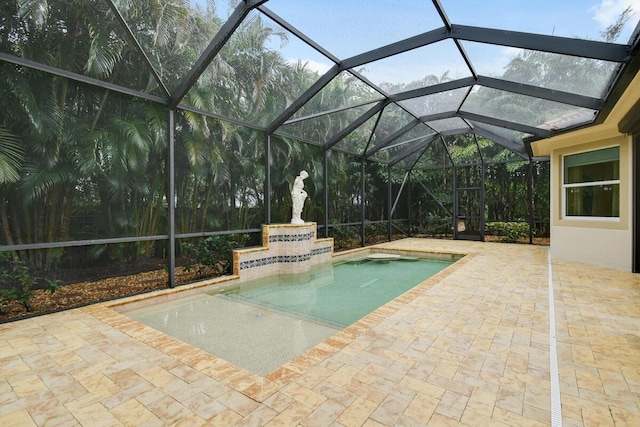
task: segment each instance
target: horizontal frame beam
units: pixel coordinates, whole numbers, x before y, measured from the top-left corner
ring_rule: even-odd
[[[451,37],[457,39],[519,48],[601,60],[621,63],[630,60],[630,53],[626,45],[581,39],[512,31],[453,24],[451,31]]]
[[[0,52],[0,60],[9,63],[40,71],[86,84],[108,90],[158,103],[164,105],[168,105],[168,99],[136,90],[124,87],[119,85],[89,77],[69,71],[53,67],[40,63]]]
[[[551,137],[551,131],[531,126],[513,122],[464,111],[459,111],[458,116],[465,119],[479,122],[503,128],[539,136],[546,138]]]
[[[600,99],[557,90],[530,85],[489,77],[479,76],[477,82],[478,85],[490,88],[533,97],[560,103],[572,105],[595,110],[602,108],[604,102]]]

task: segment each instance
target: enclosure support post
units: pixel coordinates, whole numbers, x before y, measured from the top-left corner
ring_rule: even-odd
[[[175,242],[176,244],[175,231],[175,109],[168,109],[168,163],[167,167],[168,173],[168,188],[167,192],[168,212],[168,233],[169,237],[168,248],[168,284],[170,288],[175,287],[175,263],[176,259],[175,252]]]
[[[637,205],[640,198],[640,130],[639,130],[633,134],[632,151],[632,174],[633,178],[632,183],[633,188],[632,193],[633,218],[632,225],[632,273],[640,273],[640,240],[639,236],[640,230],[640,210]]]
[[[366,234],[365,236],[366,230],[365,223],[366,219],[365,200],[365,194],[366,189],[365,178],[365,160],[366,159],[362,158],[361,163],[361,183],[360,196],[361,194],[360,200],[361,206],[360,204],[361,216],[361,245],[363,248],[366,244]]]
[[[411,182],[411,176],[412,170],[410,170],[407,177],[408,183],[408,197],[407,195],[408,201],[407,217],[408,223],[408,236],[412,238],[412,219],[411,210],[412,203],[411,197],[412,199]]]
[[[391,166],[389,165],[387,166],[388,182],[388,192],[387,196],[388,204],[388,241],[392,241],[392,200],[391,202],[392,196],[392,189],[391,176],[392,178],[391,170]]]
[[[323,205],[324,227],[324,236],[325,238],[329,237],[329,210],[328,175],[328,151],[326,147],[323,150]]]
[[[457,177],[457,173],[455,165],[452,165],[452,173],[453,195],[453,216],[452,220],[453,224],[453,234],[454,240],[457,240],[459,236],[458,235],[457,216],[458,218],[458,200]]]
[[[485,213],[486,191],[485,181],[486,175],[486,166],[484,160],[481,166],[481,197],[478,215],[479,215],[480,241],[484,242],[485,238]]]
[[[265,150],[265,172],[264,195],[265,223],[267,224],[271,224],[271,167],[270,169],[271,161],[271,156],[270,158],[271,150],[271,135],[266,133]]]
[[[533,239],[534,217],[534,197],[533,186],[534,182],[533,177],[533,162],[530,158],[528,172],[528,181],[529,215],[529,244],[533,244]]]

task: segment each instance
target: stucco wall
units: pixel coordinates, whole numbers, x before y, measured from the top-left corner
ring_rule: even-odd
[[[607,230],[592,228],[568,227],[554,226],[551,230],[551,253],[552,259],[567,260],[626,271],[632,271],[632,242],[631,233],[626,230]]]
[[[632,270],[632,186],[631,137],[624,135],[576,144],[568,144],[553,150],[551,156],[551,254],[553,259],[574,261],[628,271]],[[608,220],[588,219],[582,220],[562,218],[562,156],[615,146],[620,145],[620,220]]]

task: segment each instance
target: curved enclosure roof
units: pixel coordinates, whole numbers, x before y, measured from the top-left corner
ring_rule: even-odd
[[[456,165],[456,149],[473,153],[478,162],[531,158],[530,142],[601,121],[626,81],[625,76],[637,72],[638,14],[631,10],[609,10],[611,1],[595,7],[579,2],[531,2],[424,0],[348,2],[333,0],[206,1],[202,0],[91,0],[90,7],[78,9],[78,20],[91,24],[92,40],[74,40],[72,24],[55,18],[70,15],[74,0],[50,0],[46,2],[20,2],[19,18],[24,20],[23,28],[3,36],[16,42],[11,50],[0,52],[0,59],[141,97],[177,108],[245,125],[257,129],[404,168]],[[56,61],[45,51],[38,51],[37,38],[21,44],[21,38],[30,39],[39,31],[57,31],[73,45],[89,44],[85,65]],[[118,68],[132,63],[140,68],[139,79],[122,81]],[[106,47],[100,58],[91,58],[92,46]]]

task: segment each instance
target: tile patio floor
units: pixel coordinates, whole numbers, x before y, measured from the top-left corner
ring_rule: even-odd
[[[441,240],[407,239],[381,245],[388,248],[467,253],[464,259],[267,376],[254,375],[131,320],[103,304],[0,325],[0,426],[155,426],[172,425],[195,426],[382,426],[457,425],[542,426],[551,424],[550,381],[547,247]],[[564,262],[552,263],[562,421],[564,426],[640,426],[640,275]]]

